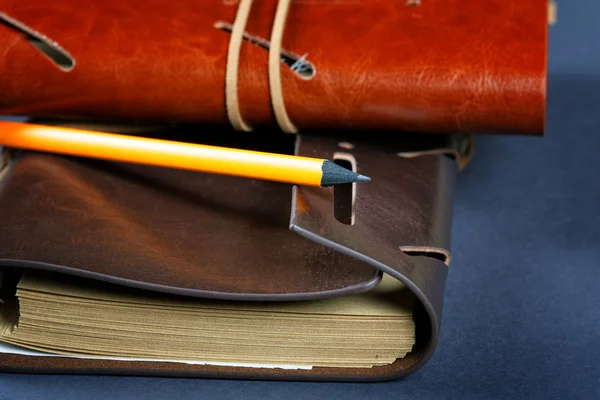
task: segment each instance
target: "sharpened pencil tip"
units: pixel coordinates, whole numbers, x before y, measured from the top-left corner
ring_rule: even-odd
[[[356,182],[367,182],[371,180],[370,178],[359,174],[340,166],[335,163],[328,160],[324,160],[322,168],[322,174],[320,186],[324,187],[328,186],[344,184]]]
[[[357,182],[367,182],[371,181],[371,178],[366,176],[362,175],[359,174],[356,179],[357,179]]]

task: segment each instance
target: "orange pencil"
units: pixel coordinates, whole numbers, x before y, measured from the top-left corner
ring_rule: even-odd
[[[92,158],[219,174],[313,186],[328,186],[347,183],[369,181],[369,178],[339,166],[328,160],[201,145],[107,133],[102,133],[77,129],[47,126],[24,123],[1,121],[0,126],[0,146]]]

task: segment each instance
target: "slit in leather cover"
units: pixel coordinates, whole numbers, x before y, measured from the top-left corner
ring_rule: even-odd
[[[334,216],[338,221],[347,225],[354,225],[356,194],[356,183],[347,183],[349,184],[335,185],[334,188]],[[336,153],[334,156],[334,163],[345,168],[356,172],[356,162],[350,154],[344,153]]]
[[[68,72],[74,68],[75,64],[74,58],[64,49],[57,43],[44,35],[21,22],[11,17],[4,13],[0,12],[0,24],[22,35],[25,40],[53,63],[57,67],[64,72]]]

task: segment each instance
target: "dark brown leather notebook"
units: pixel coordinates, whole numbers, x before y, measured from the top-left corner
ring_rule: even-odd
[[[0,370],[33,373],[157,375],[263,379],[332,380],[383,380],[403,376],[418,370],[432,355],[439,337],[445,280],[448,270],[453,185],[460,165],[468,156],[471,142],[462,137],[438,136],[377,137],[373,140],[364,140],[365,135],[325,137],[316,133],[291,136],[265,133],[259,136],[223,132],[219,134],[198,138],[197,129],[192,129],[194,139],[216,144],[351,161],[353,170],[373,177],[369,184],[332,188],[294,187],[282,184],[237,178],[63,157],[32,152],[13,153],[0,180],[0,253],[5,315],[14,297],[16,284],[24,273],[17,294],[22,308],[16,334],[35,333],[19,342],[25,347],[0,345]],[[81,339],[94,323],[77,325],[92,306],[113,308],[115,296],[98,306],[96,295],[80,295],[86,286],[101,288],[102,297],[136,293],[173,304],[196,304],[214,311],[209,318],[223,318],[223,307],[235,313],[229,326],[259,322],[273,330],[297,327],[270,340],[268,329],[231,340],[228,332],[206,340],[200,349],[210,359],[192,359],[187,342],[169,353],[171,357],[159,357],[161,349],[174,344],[146,338],[135,357],[123,357],[118,345],[99,349]],[[370,320],[361,312],[338,312],[338,317],[327,319],[329,304],[373,295],[391,282],[401,286],[402,296],[382,298],[388,313],[380,320]],[[317,322],[292,318],[289,322],[246,317],[280,307],[291,316],[303,314],[298,308],[309,304],[326,316]],[[251,349],[252,342],[265,346],[265,360],[235,358],[224,364],[233,342]],[[323,351],[296,344],[307,326],[306,337],[345,334]],[[83,315],[69,314],[64,298],[43,284],[47,276],[66,289]],[[61,345],[53,342],[55,354],[49,354],[48,334],[41,334],[40,325],[49,323],[44,330],[74,338]],[[145,136],[169,136],[185,140],[191,136],[184,128],[143,132]],[[106,313],[107,327],[116,325],[125,312]],[[221,329],[219,323],[190,330],[185,335]],[[80,338],[88,349],[79,354],[73,349]],[[347,320],[351,328],[330,333]],[[359,342],[351,352],[338,349]],[[178,321],[177,332],[183,336],[184,324]],[[174,309],[163,318],[174,318],[179,309]],[[56,311],[68,320],[52,320]],[[384,341],[394,335],[395,347]],[[371,362],[365,356],[382,357]],[[138,296],[128,304],[142,302]]]

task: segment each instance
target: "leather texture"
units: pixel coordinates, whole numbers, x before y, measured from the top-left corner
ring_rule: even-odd
[[[315,298],[365,291],[379,283],[380,275],[356,259],[349,259],[331,249],[298,237],[288,230],[291,198],[289,185],[248,179],[127,164],[64,158],[52,155],[26,152],[18,157],[4,182],[4,189],[0,193],[0,219],[6,222],[0,230],[0,264],[13,265],[22,261],[36,261],[42,269],[62,270],[66,267],[75,274],[148,289],[195,296],[251,300]],[[293,152],[293,142],[283,138],[270,148]],[[247,147],[238,139],[236,146]],[[283,250],[268,252],[268,248]],[[236,139],[233,132],[228,139]]]
[[[239,300],[296,300],[329,297],[370,290],[385,272],[407,284],[418,300],[414,314],[417,327],[417,341],[412,353],[383,368],[316,368],[310,371],[220,367],[167,363],[110,361],[0,355],[0,370],[17,372],[192,376],[267,379],[330,380],[380,380],[396,378],[416,371],[430,358],[437,344],[447,270],[452,193],[457,167],[455,159],[457,140],[444,135],[432,135],[420,155],[417,150],[425,138],[389,137],[387,142],[374,134],[377,144],[364,140],[364,133],[336,138],[300,135],[290,136],[264,132],[258,137],[220,130],[218,135],[205,133],[220,145],[235,143],[240,147],[336,158],[340,152],[353,154],[358,172],[371,172],[374,180],[367,185],[356,185],[355,223],[348,226],[334,219],[333,187],[307,191],[269,182],[68,158],[25,151],[13,159],[0,182],[0,269],[6,277],[25,268],[45,269],[152,290],[190,296]],[[181,141],[197,135],[196,128],[153,131],[153,136],[174,136]],[[412,157],[402,155],[409,149]]]
[[[516,4],[503,0],[426,0],[414,6],[404,0],[296,0],[291,3],[283,39],[281,78],[285,108],[296,127],[373,128],[420,132],[542,134],[545,129],[547,0],[533,0]],[[95,118],[131,121],[162,121],[227,124],[224,91],[226,53],[230,34],[223,28],[234,21],[237,0],[176,1],[150,0],[57,0],[50,3],[42,0],[1,0],[0,10],[63,47],[74,59],[75,65],[68,73],[61,70],[25,40],[21,32],[0,24],[0,114]],[[254,1],[245,31],[263,41],[255,45],[244,39],[240,56],[238,92],[242,117],[252,126],[274,125],[269,95],[265,42],[270,36],[277,0]],[[315,72],[311,79],[305,79],[289,67],[303,55]]]

